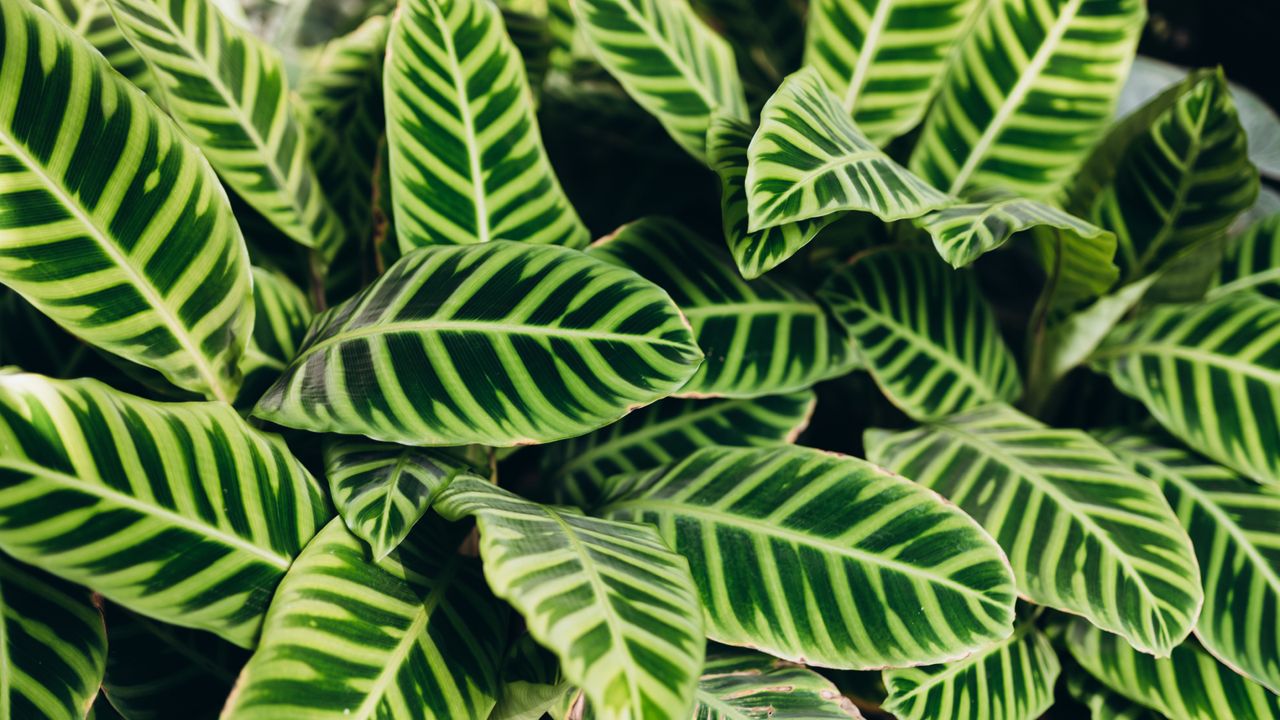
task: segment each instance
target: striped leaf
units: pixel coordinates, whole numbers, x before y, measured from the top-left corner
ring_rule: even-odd
[[[1050,321],[1060,320],[1085,305],[1103,296],[1115,286],[1120,272],[1114,261],[1118,244],[1113,233],[1107,232],[1094,236],[1084,235],[1041,225],[1028,231],[1035,256],[1044,272],[1045,278],[1041,302]]]
[[[728,40],[735,51],[739,69],[745,78],[754,78],[772,88],[785,76],[800,66],[803,50],[805,8],[788,0],[690,0],[691,5],[721,34]]]
[[[984,254],[1002,246],[1015,234],[1035,227],[1048,226],[1071,234],[1064,242],[1077,243],[1101,240],[1110,233],[1046,203],[1001,193],[977,193],[977,201],[945,208],[916,219],[916,224],[929,233],[938,252],[948,263],[957,268],[970,264]]]
[[[711,117],[718,109],[735,118],[745,118],[748,112],[731,45],[708,28],[696,15],[686,0],[575,0],[571,3],[579,25],[597,59],[627,91],[631,98],[657,118],[679,145],[696,158],[706,159],[706,139]]]
[[[706,613],[708,636],[720,642],[750,646],[781,658],[836,668],[864,669],[938,662],[959,658],[1012,633],[1014,582],[1003,553],[975,522],[928,490],[861,460],[806,448],[705,448],[674,465],[645,473],[613,477],[601,515],[615,519],[643,521],[657,526],[668,545],[687,558]]]
[[[1002,339],[993,313],[984,300],[972,273],[954,271],[927,252],[889,249],[866,254],[829,277],[818,294],[849,331],[860,357],[887,398],[909,415],[920,420],[935,419],[992,402],[1017,398],[1022,389],[1014,357]]]
[[[810,390],[790,394],[748,399],[693,400],[667,399],[633,413],[617,422],[590,434],[549,445],[542,461],[545,480],[566,500],[579,507],[592,507],[600,501],[599,492],[605,478],[612,475],[652,469],[682,458],[707,445],[754,447],[772,446],[793,442],[807,425],[817,400]]]
[[[284,64],[277,51],[226,18],[211,0],[108,0],[126,36],[151,68],[166,108],[231,189],[271,223],[296,242],[331,254],[344,239],[341,223],[322,191],[309,161],[303,128],[294,116]]]
[[[509,610],[489,593],[473,560],[449,551],[459,538],[440,522],[424,523],[391,555],[375,564],[369,560],[363,543],[337,518],[324,528],[301,554],[281,584],[265,621],[262,641],[240,677],[221,717],[227,720],[283,720],[287,718],[314,720],[369,720],[386,718],[458,720],[484,720],[494,706]]]
[[[542,720],[573,688],[562,679],[556,656],[538,644],[526,633],[512,643],[503,664],[498,702],[488,720]]]
[[[816,0],[810,10],[806,36],[805,63],[815,67],[867,138],[879,146],[915,127],[923,117],[944,75],[955,44],[980,8],[976,0]]]
[[[1214,277],[1210,297],[1216,297],[1242,291],[1254,292],[1280,301],[1280,213],[1267,217],[1247,229],[1244,233],[1229,243],[1224,261]]]
[[[819,217],[843,210],[866,211],[886,221],[917,217],[950,204],[948,197],[893,161],[864,136],[815,69],[808,67],[788,77],[763,107],[760,126],[749,146],[746,181],[749,209],[749,231]]]
[[[0,671],[0,716],[14,719],[81,720],[89,712],[103,675],[107,649],[101,614],[92,603],[88,592],[0,556]]]
[[[298,552],[328,515],[327,504],[313,479],[277,437],[254,430],[227,405],[220,403],[157,403],[119,393],[94,380],[56,381],[31,374],[0,374],[0,550],[81,584],[128,608],[176,625],[210,630],[241,646],[252,646],[273,589]]]
[[[241,397],[251,402],[257,399],[285,369],[297,353],[313,314],[310,302],[304,293],[283,274],[254,266],[252,270],[255,319],[251,339],[241,364],[244,380]]]
[[[110,65],[133,84],[145,92],[152,93],[155,89],[155,84],[141,56],[130,44],[116,23],[107,0],[32,0],[33,4],[39,7],[70,28],[77,35],[85,39],[106,58]]]
[[[1162,720],[1162,716],[1147,708],[1131,701],[1127,698],[1112,691],[1082,670],[1078,669],[1067,675],[1067,691],[1082,704],[1086,705],[1090,710],[1092,720]]]
[[[171,121],[122,78],[86,42],[27,2],[4,2],[0,12],[0,198],[0,279],[70,332],[110,352],[159,370],[176,385],[230,402],[240,382],[236,367],[248,339],[252,322],[247,251],[224,194],[211,168]]]
[[[399,244],[403,251],[423,245],[484,243],[495,239],[576,246],[585,245],[590,237],[560,187],[543,148],[523,63],[504,27],[498,7],[483,0],[405,0],[392,23],[385,76],[387,139],[390,151],[391,195]]]
[[[924,121],[922,133],[910,162],[910,169],[936,187],[953,194],[996,185],[1032,198],[1051,195],[1066,181],[1109,122],[1145,18],[1145,4],[1140,0],[992,0],[956,49],[935,104]]]
[[[1195,450],[1262,483],[1280,484],[1280,453],[1276,453],[1276,438],[1280,436],[1280,303],[1247,292],[1193,305],[1159,307],[1113,330],[1093,357],[1093,365],[1107,374],[1118,389],[1141,402],[1166,429]]]
[[[566,248],[496,241],[479,245],[427,247],[405,255],[366,291],[315,319],[304,347],[281,379],[263,397],[254,413],[267,420],[316,432],[341,432],[412,445],[512,445],[561,439],[593,430],[682,387],[702,359],[686,322],[666,294],[637,275]]]
[[[444,491],[435,508],[450,520],[474,515],[480,534],[480,551],[489,586],[522,614],[532,636],[558,656],[565,678],[583,689],[595,712],[602,718],[658,720],[685,717],[692,706],[695,686],[705,651],[700,610],[685,561],[668,550],[651,527],[587,517],[530,502],[475,477],[459,477]]]
[[[1156,486],[1119,462],[1103,445],[1081,431],[1051,428],[1008,407],[997,405],[953,416],[937,424],[902,433],[869,430],[864,442],[870,459],[947,497],[984,526],[1009,555],[1021,594],[1029,601],[1086,617],[1100,627],[1118,633],[1139,650],[1165,656],[1190,633],[1203,603],[1199,570],[1191,543]]]
[[[679,392],[686,397],[755,397],[804,389],[821,380],[849,372],[854,354],[843,328],[826,314],[821,305],[799,290],[767,277],[748,282],[741,278],[722,249],[710,245],[676,221],[665,218],[648,218],[629,224],[592,246],[587,254],[634,271],[667,291],[688,320],[706,360]]]
[[[693,716],[695,720],[839,720],[859,719],[863,717],[849,700],[841,696],[836,686],[817,672],[758,653],[721,647],[710,653],[704,666],[696,694],[697,703]]]
[[[1172,720],[1219,720],[1223,718],[1249,718],[1255,720],[1273,720],[1280,717],[1280,697],[1230,670],[1191,642],[1175,647],[1170,658],[1158,658],[1135,651],[1118,637],[1104,632],[1077,618],[1070,623],[1066,635],[1066,646],[1077,662],[1112,690],[1134,701],[1158,711]]]

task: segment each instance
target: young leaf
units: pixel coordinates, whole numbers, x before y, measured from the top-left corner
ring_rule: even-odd
[[[297,359],[260,401],[254,414],[270,421],[316,432],[340,432],[411,445],[509,445],[556,440],[593,430],[684,386],[702,359],[690,329],[666,293],[633,273],[562,247],[495,241],[476,245],[430,247],[408,253],[370,288],[317,318]]]
[[[497,703],[488,720],[540,720],[573,689],[562,677],[555,655],[538,644],[530,635],[524,634],[511,645],[502,667],[501,686]]]
[[[103,349],[160,371],[175,385],[227,401],[233,400],[240,379],[236,367],[247,343],[252,325],[251,280],[246,248],[219,182],[208,164],[171,121],[113,70],[86,42],[27,2],[5,2],[0,9],[0,88],[0,203],[0,279],[70,332]]]
[[[605,718],[651,718],[655,720],[687,717],[705,650],[701,614],[686,562],[666,548],[651,527],[587,517],[530,502],[474,477],[459,477],[446,489],[435,506],[447,519],[475,516],[486,578],[496,594],[510,602],[523,615],[533,637],[558,655],[565,678],[583,689],[595,712]]]
[[[718,648],[710,653],[704,666],[695,697],[697,701],[694,717],[703,720],[758,720],[764,717],[774,720],[860,720],[862,716],[849,700],[841,696],[835,685],[815,671],[758,653],[730,648]]]
[[[281,273],[256,267],[252,267],[255,319],[251,339],[241,365],[244,378],[241,396],[251,402],[257,399],[275,380],[297,354],[313,314],[310,302],[302,291]]]
[[[1254,292],[1276,300],[1280,300],[1280,214],[1274,214],[1253,225],[1228,245],[1226,257],[1213,279],[1209,297],[1214,298],[1240,291]]]
[[[1012,633],[1014,593],[1012,575],[1002,552],[975,522],[925,489],[858,459],[797,447],[756,449],[708,447],[677,463],[651,472],[612,477],[600,515],[614,519],[642,521],[656,526],[669,546],[687,558],[706,613],[707,635],[720,642],[751,646],[781,658],[835,668],[868,669],[954,660]]]

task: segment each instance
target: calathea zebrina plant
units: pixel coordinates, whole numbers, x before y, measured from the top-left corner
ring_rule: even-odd
[[[209,0],[0,0],[0,674],[0,718],[457,719],[859,718],[1280,718],[1280,213],[1280,119],[1216,68],[1186,70],[1134,56],[1146,14],[1141,0],[812,0],[804,13],[787,0],[414,0],[343,7],[325,38],[284,31],[268,10]]]

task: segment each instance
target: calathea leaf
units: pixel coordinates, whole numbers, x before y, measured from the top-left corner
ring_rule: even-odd
[[[760,126],[749,147],[746,181],[751,232],[777,225],[819,217],[843,210],[867,211],[886,221],[916,217],[950,204],[948,197],[893,161],[863,135],[814,68],[806,68],[788,77],[763,107]]]
[[[866,253],[828,278],[819,294],[849,331],[860,357],[888,398],[913,418],[928,420],[996,401],[1014,399],[1020,394],[1021,384],[1013,356],[1000,335],[996,320],[970,273],[950,269],[927,251],[888,249]]]
[[[702,360],[689,327],[665,292],[635,274],[566,248],[496,241],[477,245],[430,247],[406,254],[369,289],[317,318],[297,359],[258,404],[255,414],[273,422],[318,432],[340,432],[414,445],[509,445],[560,439],[592,430],[682,387]]]
[[[861,460],[805,448],[787,447],[758,449],[709,447],[662,469],[611,478],[599,514],[614,519],[643,521],[656,526],[669,546],[687,558],[706,613],[708,636],[723,643],[749,645],[777,657],[829,667],[863,669],[947,661],[981,648],[1012,633],[1014,593],[1012,575],[1002,552],[975,522],[925,489]]]
[[[145,92],[152,93],[155,89],[155,85],[143,59],[130,44],[120,29],[111,13],[107,0],[33,0],[33,3],[70,28],[77,35],[85,39],[105,57],[109,64],[134,85]]]
[[[210,630],[241,646],[252,646],[272,590],[293,559],[330,513],[318,486],[278,437],[255,431],[225,403],[157,403],[119,393],[94,380],[56,381],[31,374],[0,374],[0,550],[92,589],[128,608],[172,624]]]
[[[277,720],[287,718],[372,720],[376,718],[485,719],[494,706],[509,609],[489,593],[474,560],[452,551],[460,537],[439,521],[421,524],[393,554],[378,562],[369,561],[364,543],[351,534],[340,519],[334,519],[316,536],[286,574],[267,614],[261,643],[241,675],[222,715],[227,720]]]
[[[1044,271],[1045,279],[1040,303],[1047,318],[1057,321],[1086,304],[1105,295],[1115,285],[1120,272],[1114,262],[1117,246],[1115,235],[1107,232],[1096,235],[1085,235],[1048,226],[1037,226],[1027,231],[1036,257]]]
[[[531,636],[525,633],[512,644],[503,665],[501,676],[501,686],[497,704],[489,716],[489,720],[542,720],[572,689],[561,675],[555,655],[538,644]]]
[[[841,325],[827,316],[821,305],[799,290],[766,277],[749,282],[742,280],[722,249],[712,246],[677,222],[667,218],[647,218],[627,225],[592,246],[588,254],[634,271],[666,290],[688,320],[706,360],[679,392],[686,396],[754,397],[804,389],[823,379],[848,372],[854,352]]]
[[[108,0],[126,36],[152,69],[163,105],[213,165],[230,188],[271,223],[295,241],[328,254],[336,250],[343,240],[342,224],[320,188],[309,161],[303,129],[294,116],[284,65],[276,51],[227,19],[210,0]]]
[[[5,43],[0,69],[0,201],[0,279],[73,334],[108,351],[158,370],[176,385],[230,402],[240,382],[236,367],[252,328],[250,272],[245,245],[218,180],[205,160],[169,119],[117,74],[85,41],[28,3],[6,2],[0,9],[0,35]]]
[[[257,399],[274,381],[296,355],[313,314],[310,302],[304,293],[283,274],[254,266],[252,270],[255,319],[252,336],[241,366],[245,377],[241,397],[251,402]]]
[[[775,85],[782,77],[798,68],[802,60],[804,29],[804,8],[786,0],[691,0],[691,5],[717,30],[726,37],[736,51],[739,68],[744,76],[751,74],[752,68],[758,68],[759,81]]]
[[[1139,0],[992,0],[959,44],[910,162],[910,168],[932,185],[952,194],[996,185],[1029,197],[1051,196],[1068,178],[1110,119],[1145,18],[1144,4]]]
[[[392,196],[398,240],[402,251],[423,245],[484,243],[495,239],[579,246],[586,245],[589,235],[563,193],[543,149],[523,63],[504,27],[497,6],[483,0],[406,0],[393,20],[384,80]]]
[[[545,12],[540,12],[540,8],[531,5],[526,7],[518,3],[499,3],[504,25],[509,36],[522,58],[535,106],[540,98],[542,87],[550,67],[550,54],[557,43],[551,33]]]
[[[1121,464],[1103,445],[1081,431],[1051,428],[1008,407],[997,405],[953,416],[932,426],[901,433],[869,430],[864,441],[871,459],[942,494],[980,522],[1009,554],[1020,593],[1032,602],[1083,616],[1101,628],[1118,633],[1139,650],[1165,656],[1190,633],[1203,603],[1198,565],[1189,539],[1155,485]]]
[[[1240,291],[1254,292],[1280,301],[1280,214],[1271,215],[1248,228],[1244,233],[1229,243],[1224,261],[1212,281],[1211,297],[1217,297]]]
[[[842,697],[835,685],[818,673],[800,666],[758,653],[730,648],[717,648],[709,653],[700,678],[696,694],[697,704],[694,716],[700,720],[756,720],[763,718],[778,720],[840,720],[859,719],[863,717],[849,700]]]
[[[666,548],[652,527],[586,517],[528,501],[477,478],[459,477],[444,491],[435,508],[450,520],[474,515],[480,534],[480,551],[489,586],[522,614],[532,636],[558,656],[565,679],[582,688],[595,713],[602,718],[679,718],[688,716],[705,650],[700,609],[686,562]]]
[[[1071,695],[1089,708],[1093,720],[1162,720],[1162,717],[1145,706],[1133,702],[1124,696],[1114,692],[1098,681],[1085,671],[1076,667],[1067,676],[1066,686]]]

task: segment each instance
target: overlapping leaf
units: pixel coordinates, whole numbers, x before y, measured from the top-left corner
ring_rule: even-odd
[[[541,720],[574,689],[561,676],[556,656],[535,642],[531,635],[525,634],[512,643],[503,664],[498,702],[488,720]]]
[[[241,365],[244,379],[241,395],[251,401],[255,399],[270,386],[296,355],[313,314],[310,302],[300,289],[281,273],[257,267],[252,267],[255,322],[252,336]]]
[[[1071,234],[1083,241],[1096,241],[1109,233],[1046,203],[1001,193],[995,194],[977,193],[977,201],[945,208],[916,219],[916,224],[929,233],[939,254],[952,266],[958,268],[969,264],[982,255],[1003,245],[1015,234],[1038,226],[1049,226]]]
[[[33,0],[33,4],[50,13],[53,17],[72,29],[75,34],[85,39],[105,57],[110,65],[134,85],[146,92],[151,92],[156,88],[143,59],[130,44],[116,23],[107,0]]]
[[[1162,716],[1142,705],[1133,702],[1127,698],[1111,690],[1081,669],[1077,668],[1067,676],[1066,686],[1071,695],[1089,708],[1093,720],[1162,720]]]
[[[736,52],[738,67],[743,77],[751,77],[772,86],[801,65],[804,34],[804,8],[786,0],[690,0],[692,6],[716,29],[728,39]]]
[[[1280,214],[1269,216],[1248,228],[1244,233],[1229,244],[1224,261],[1212,281],[1213,287],[1209,295],[1215,297],[1241,291],[1255,292],[1276,300],[1280,300]]]
[[[708,657],[699,680],[694,718],[702,720],[846,720],[863,718],[861,714],[828,679],[814,671],[758,653],[717,647]]]

